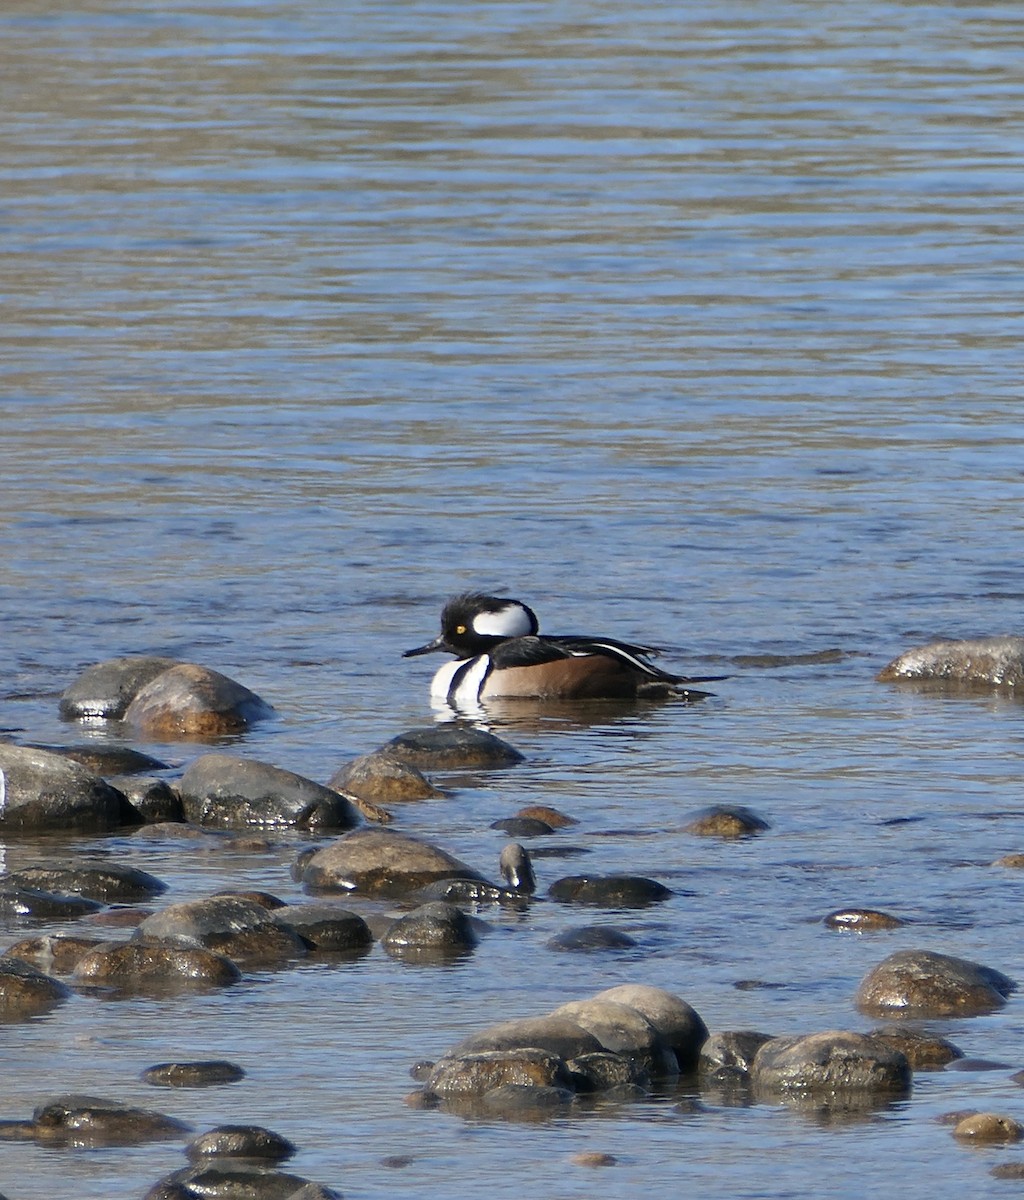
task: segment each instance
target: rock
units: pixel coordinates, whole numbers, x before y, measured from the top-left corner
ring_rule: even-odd
[[[464,1039],[449,1051],[446,1058],[485,1052],[518,1050],[533,1047],[565,1060],[605,1049],[598,1038],[567,1017],[545,1016],[500,1022]]]
[[[607,1051],[599,1051],[577,1056],[566,1062],[576,1091],[582,1093],[605,1092],[613,1091],[622,1094],[639,1096],[651,1090],[651,1075],[638,1060]]]
[[[642,984],[622,984],[597,993],[594,999],[616,1001],[634,1008],[649,1020],[676,1054],[680,1070],[687,1073],[696,1067],[700,1050],[708,1036],[707,1026],[697,1012],[677,995],[664,989]]]
[[[761,1047],[772,1039],[770,1035],[754,1031],[723,1031],[710,1036],[703,1045],[699,1055],[698,1066],[701,1077],[716,1082],[726,1082],[749,1079],[754,1060]]]
[[[400,896],[409,894],[437,880],[455,877],[484,880],[479,873],[442,850],[411,836],[391,831],[375,829],[360,829],[342,837],[306,858],[300,870],[300,877],[307,890],[352,892],[357,891],[376,896]]]
[[[485,731],[457,724],[445,724],[410,730],[393,738],[381,749],[393,758],[423,770],[441,770],[482,769],[506,767],[523,761],[524,756],[508,743]]]
[[[475,1115],[481,1109],[489,1116],[497,1116],[508,1119],[542,1120],[548,1118],[554,1111],[563,1109],[573,1101],[574,1093],[568,1089],[554,1086],[537,1086],[513,1083],[505,1083],[484,1093],[479,1105],[470,1105],[470,1114]]]
[[[990,1169],[989,1173],[993,1178],[1002,1179],[1010,1179],[1015,1180],[1024,1179],[1024,1162],[1019,1162],[1015,1161],[996,1165]]]
[[[672,891],[653,879],[637,876],[616,874],[605,876],[570,876],[555,881],[551,886],[548,893],[551,898],[563,903],[573,903],[608,908],[642,908],[664,901],[672,896]]]
[[[1024,868],[1024,853],[1015,852],[1006,855],[995,861],[992,865],[1002,867],[1014,869],[1019,869]]]
[[[101,938],[68,934],[53,934],[27,938],[11,946],[3,952],[3,958],[18,958],[46,973],[69,974],[78,960],[95,946],[105,944]]]
[[[572,1081],[565,1063],[559,1056],[536,1047],[525,1047],[475,1052],[468,1052],[444,1057],[436,1065],[425,1083],[425,1092],[441,1098],[480,1096],[507,1083],[535,1087],[555,1087],[572,1091]]]
[[[868,1015],[887,1017],[893,1016],[922,1018],[967,1017],[990,1013],[1002,1007],[1016,984],[999,972],[970,961],[929,951],[906,950],[895,953],[876,966],[862,981],[856,997],[857,1008]]]
[[[553,827],[540,820],[532,818],[511,817],[497,820],[491,823],[490,828],[502,830],[511,837],[522,838],[545,836],[554,832]]]
[[[349,802],[337,792],[291,772],[266,764],[223,753],[208,753],[193,761],[182,776],[178,788],[187,819],[196,825],[226,828],[244,828],[250,826],[291,827],[303,829],[351,829],[359,823],[358,814]]]
[[[306,955],[305,944],[296,932],[277,923],[271,913],[261,903],[235,896],[216,896],[172,905],[146,918],[135,932],[136,940],[153,939],[208,949],[248,966],[275,963]]]
[[[152,656],[125,656],[104,661],[87,669],[67,688],[60,699],[59,710],[61,718],[68,721],[90,719],[120,720],[137,692],[150,681],[177,664],[176,659]]]
[[[578,820],[553,807],[542,805],[531,805],[520,809],[514,814],[516,818],[538,820],[544,823],[552,830],[578,824]]]
[[[765,1043],[756,1054],[751,1072],[751,1079],[758,1094],[768,1097],[791,1093],[837,1094],[854,1093],[869,1093],[873,1095],[900,1096],[909,1093],[911,1078],[910,1065],[905,1057],[885,1043],[862,1034],[842,1031],[829,1031],[803,1036],[774,1038]]]
[[[958,640],[940,640],[910,649],[886,665],[875,677],[884,682],[915,682],[967,688],[1014,688],[1024,686],[1024,638],[1008,636]]]
[[[616,1156],[608,1153],[590,1151],[577,1153],[571,1156],[570,1161],[573,1165],[589,1168],[597,1168],[615,1166],[619,1161]]]
[[[75,920],[98,911],[103,905],[79,896],[58,895],[30,888],[14,888],[0,887],[0,917],[21,918],[38,921],[60,921]]]
[[[221,1060],[165,1063],[157,1064],[142,1071],[140,1077],[143,1081],[153,1086],[180,1088],[199,1088],[224,1085],[240,1081],[245,1077],[245,1071],[234,1063]]]
[[[0,887],[32,888],[47,892],[84,897],[107,904],[114,903],[130,903],[150,899],[165,892],[168,886],[154,876],[140,869],[126,865],[113,863],[95,864],[56,863],[31,866],[0,877]]]
[[[165,942],[130,941],[98,946],[84,955],[75,965],[72,975],[73,982],[80,987],[97,987],[108,989],[117,995],[164,995],[186,991],[228,986],[239,981],[242,976],[237,966],[227,957],[198,946],[179,946]]]
[[[291,1173],[278,1171],[246,1160],[205,1158],[196,1163],[166,1176],[146,1194],[145,1200],[200,1200],[317,1200],[342,1200],[338,1193]]]
[[[454,905],[441,902],[430,902],[417,908],[393,922],[382,939],[383,948],[393,957],[410,958],[449,956],[466,954],[476,946],[478,939],[471,920],[463,911]]]
[[[678,1073],[678,1063],[674,1052],[652,1022],[634,1007],[609,998],[592,998],[565,1004],[551,1012],[552,1017],[569,1019],[596,1037],[603,1049],[635,1061],[654,1078],[661,1078]]]
[[[547,949],[558,952],[591,953],[628,950],[637,947],[637,941],[623,932],[611,927],[589,925],[564,930],[547,941],[546,945]]]
[[[191,1130],[187,1124],[157,1112],[87,1095],[67,1094],[50,1099],[36,1108],[33,1114],[34,1129],[37,1140],[50,1144],[82,1146],[123,1146],[138,1145],[151,1141],[171,1140],[182,1137]]]
[[[146,771],[167,770],[167,764],[152,756],[127,746],[105,745],[87,745],[61,746],[33,744],[32,748],[46,750],[77,762],[91,772],[108,779],[115,775],[132,776]]]
[[[52,830],[84,832],[104,832],[138,820],[121,793],[80,765],[57,754],[0,742],[0,832],[36,832]]]
[[[49,1012],[70,997],[71,992],[64,984],[50,977],[21,958],[0,958],[0,1023],[10,1023],[23,1021]]]
[[[158,740],[200,740],[245,731],[253,722],[273,716],[273,709],[256,694],[235,681],[211,669],[190,663],[180,663],[160,673],[139,689],[124,713],[124,721],[133,725],[145,736]]]
[[[478,880],[455,878],[436,881],[416,890],[409,898],[421,904],[433,901],[442,901],[447,903],[480,905],[485,904],[499,904],[522,909],[528,906],[529,898],[526,894]]]
[[[836,910],[824,917],[822,923],[828,928],[839,930],[850,930],[860,932],[887,930],[903,926],[904,922],[899,918],[878,910],[857,908]]]
[[[195,1137],[186,1145],[185,1152],[190,1161],[195,1162],[211,1157],[227,1157],[259,1160],[265,1162],[282,1162],[294,1156],[297,1148],[288,1139],[264,1127],[255,1125],[222,1125]]]
[[[163,822],[185,822],[185,816],[180,796],[168,782],[157,777],[145,775],[135,776],[120,775],[108,777],[108,782],[122,793],[140,821],[152,824]]]
[[[336,905],[323,903],[315,904],[287,905],[275,912],[273,919],[295,931],[312,951],[333,952],[360,950],[371,946],[374,940],[368,925],[362,917]]]
[[[695,815],[684,827],[684,831],[692,835],[706,837],[715,837],[732,840],[753,836],[770,829],[769,823],[748,808],[741,806],[714,806],[705,809]]]
[[[882,1028],[870,1031],[869,1036],[884,1042],[905,1055],[914,1071],[940,1069],[955,1061],[963,1058],[963,1051],[946,1039],[938,1035],[911,1029]]]
[[[1011,1117],[991,1112],[981,1112],[964,1118],[955,1125],[952,1131],[956,1139],[977,1143],[1011,1143],[1020,1141],[1024,1136],[1024,1127]]]
[[[433,786],[417,767],[394,756],[382,748],[356,759],[340,768],[329,780],[328,787],[350,792],[367,801],[381,804],[443,798],[445,793]]]

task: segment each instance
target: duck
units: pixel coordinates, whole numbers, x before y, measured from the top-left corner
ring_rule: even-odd
[[[477,706],[486,700],[537,699],[577,701],[675,695],[694,700],[711,694],[690,686],[723,678],[719,676],[688,677],[667,672],[649,660],[658,653],[654,647],[629,643],[614,638],[579,635],[540,635],[538,617],[532,608],[520,600],[470,590],[450,598],[441,612],[441,633],[428,643],[403,652],[403,657],[414,657],[440,651],[455,655],[455,661],[444,664],[433,677],[430,698],[456,708]]]

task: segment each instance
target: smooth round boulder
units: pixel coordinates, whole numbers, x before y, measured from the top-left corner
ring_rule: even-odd
[[[401,803],[443,798],[445,793],[435,787],[417,767],[396,757],[383,748],[357,758],[339,768],[329,781],[328,786],[349,792],[369,802],[383,804],[395,802]]]
[[[877,681],[920,683],[951,687],[1012,689],[1024,687],[1024,637],[1006,636],[959,640],[939,640],[909,649],[886,665],[876,676]]]
[[[525,760],[523,754],[508,743],[488,732],[459,724],[444,724],[406,731],[391,740],[381,749],[393,758],[422,770],[451,770],[499,768],[514,765]]]
[[[597,1037],[569,1018],[550,1015],[512,1020],[497,1023],[465,1038],[449,1051],[447,1057],[486,1052],[515,1050],[532,1047],[541,1049],[554,1056],[566,1060],[588,1053],[605,1050]]]
[[[293,1157],[296,1152],[296,1146],[282,1135],[259,1125],[222,1125],[196,1136],[186,1145],[185,1152],[187,1158],[194,1162],[213,1157],[227,1157],[249,1159],[265,1162],[281,1162]]]
[[[748,1079],[757,1053],[763,1045],[772,1040],[771,1035],[755,1031],[722,1031],[708,1037],[701,1049],[698,1061],[698,1069],[702,1078],[718,1082],[728,1082]]]
[[[16,888],[0,887],[0,917],[41,921],[61,921],[76,920],[99,911],[103,907],[99,903],[80,896],[59,895],[28,887]]]
[[[695,836],[735,840],[754,836],[770,829],[769,823],[746,806],[712,806],[698,812],[683,828],[685,832]]]
[[[202,740],[245,731],[255,722],[273,716],[272,707],[246,687],[212,669],[189,663],[178,663],[154,677],[137,691],[124,713],[124,720],[138,729],[144,736],[159,740]]]
[[[338,839],[303,859],[299,875],[306,889],[311,891],[360,892],[375,896],[402,897],[439,879],[460,878],[483,880],[483,876],[445,851],[409,835],[381,829],[359,829]]]
[[[225,753],[208,753],[191,762],[177,785],[187,820],[197,825],[222,828],[279,827],[320,830],[354,828],[359,822],[359,815],[350,802],[337,792],[291,772],[271,765]]]
[[[1021,1141],[1024,1137],[1024,1127],[1012,1117],[992,1112],[981,1112],[963,1118],[953,1128],[952,1133],[958,1140],[980,1144],[1007,1144]]]
[[[869,1036],[886,1043],[904,1054],[914,1071],[923,1070],[938,1070],[964,1058],[964,1052],[953,1043],[939,1035],[913,1029],[881,1028],[870,1031]]]
[[[678,1063],[674,1052],[652,1022],[635,1008],[615,1000],[606,998],[591,998],[563,1004],[552,1012],[553,1017],[567,1018],[595,1036],[605,1050],[636,1061],[655,1079],[674,1075],[678,1072]]]
[[[635,1009],[650,1021],[675,1053],[681,1071],[686,1072],[695,1069],[701,1048],[708,1036],[707,1026],[698,1013],[685,1001],[670,991],[650,985],[627,983],[606,989],[596,994],[594,999],[615,1001]]]
[[[295,931],[276,922],[271,912],[262,904],[254,900],[229,895],[210,897],[171,905],[146,918],[135,931],[135,940],[158,940],[205,948],[248,966],[278,962],[306,955],[306,946]]]
[[[241,977],[239,969],[229,958],[202,947],[180,946],[165,942],[130,941],[98,946],[79,959],[72,972],[72,981],[78,987],[101,988],[119,996],[132,995],[163,995],[228,986],[239,981]]]
[[[205,1158],[162,1178],[146,1195],[143,1200],[267,1200],[342,1200],[341,1195],[333,1190],[292,1173],[280,1171],[249,1160]]]
[[[32,1117],[36,1140],[50,1144],[82,1146],[127,1146],[180,1138],[190,1132],[190,1125],[155,1111],[135,1107],[115,1101],[83,1094],[66,1094],[47,1100],[35,1109]]]
[[[665,901],[673,895],[672,891],[655,880],[644,877],[622,874],[591,876],[585,875],[564,877],[554,882],[550,887],[548,893],[551,898],[562,903],[575,904],[614,909],[629,908],[643,908]]]
[[[586,953],[612,952],[634,949],[638,943],[629,935],[612,927],[588,925],[564,930],[547,941],[546,948],[555,952]]]
[[[0,833],[32,833],[56,830],[63,832],[106,832],[138,820],[123,795],[101,778],[75,762],[58,754],[0,742]]]
[[[772,1038],[757,1051],[751,1071],[751,1079],[756,1091],[763,1096],[770,1097],[795,1093],[838,1095],[854,1093],[889,1097],[907,1095],[911,1082],[911,1068],[904,1055],[883,1042],[865,1035],[846,1031],[827,1031],[810,1035]]]
[[[902,926],[906,923],[895,916],[878,910],[863,908],[847,908],[833,911],[823,918],[822,922],[827,928],[844,931],[871,932],[894,929]]]
[[[0,877],[0,888],[17,887],[33,888],[51,893],[80,896],[104,903],[132,903],[153,898],[165,892],[168,886],[156,877],[138,868],[122,864],[110,863],[70,862],[34,865]]]
[[[439,1098],[482,1096],[495,1088],[508,1084],[515,1084],[533,1087],[556,1087],[572,1091],[572,1080],[565,1063],[559,1056],[536,1047],[522,1047],[447,1055],[436,1063],[425,1084],[425,1092]]]
[[[930,951],[908,950],[894,953],[877,965],[862,981],[856,996],[856,1006],[870,1016],[930,1018],[967,1017],[991,1013],[1002,1007],[1015,987],[1014,982],[999,972],[968,960]]]
[[[177,665],[177,659],[155,656],[120,656],[91,666],[69,685],[60,698],[59,716],[66,721],[95,719],[106,720],[118,720],[122,718],[132,700],[140,689],[163,672]]]
[[[30,963],[18,958],[0,958],[0,1023],[12,1023],[26,1020],[39,1016],[52,1010],[69,998],[72,993],[64,984],[44,973]]]
[[[3,953],[2,958],[16,958],[29,963],[40,971],[62,975],[71,973],[77,961],[96,946],[105,944],[101,938],[63,933],[59,934],[45,934],[24,939],[7,948]]]
[[[337,905],[324,903],[313,903],[285,906],[274,911],[273,919],[295,931],[311,950],[326,952],[354,951],[364,949],[372,945],[374,939],[369,927],[362,917]]]
[[[435,901],[422,905],[394,921],[381,939],[383,949],[392,956],[404,959],[461,955],[468,953],[477,945],[478,939],[471,919],[455,905]]]
[[[145,1083],[158,1087],[185,1088],[200,1088],[220,1086],[240,1081],[245,1077],[245,1072],[239,1065],[223,1060],[201,1060],[189,1062],[173,1062],[156,1064],[142,1071],[140,1077]]]

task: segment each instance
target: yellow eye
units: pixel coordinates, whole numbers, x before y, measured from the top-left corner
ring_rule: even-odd
[[[459,624],[456,628],[455,632],[459,635],[464,635],[467,631],[467,626]]]

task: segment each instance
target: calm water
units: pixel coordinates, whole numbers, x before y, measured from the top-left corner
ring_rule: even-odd
[[[529,802],[554,803],[582,822],[550,842],[586,848],[586,858],[537,860],[542,887],[573,870],[639,870],[693,894],[640,914],[580,914],[538,902],[525,917],[485,914],[495,927],[468,964],[446,970],[400,965],[378,950],[354,967],[301,966],[189,1003],[72,1001],[48,1019],[3,1030],[0,1117],[22,1117],[45,1097],[71,1089],[146,1103],[197,1123],[264,1122],[300,1144],[293,1169],[351,1196],[627,1197],[668,1187],[717,1198],[822,1195],[920,1197],[1004,1194],[987,1169],[1021,1151],[964,1151],[933,1118],[949,1108],[993,1107],[1024,1120],[1021,999],[991,1018],[936,1025],[972,1055],[1004,1060],[1006,1071],[919,1075],[911,1101],[864,1123],[827,1127],[781,1108],[727,1109],[688,1119],[655,1102],[539,1125],[480,1123],[405,1108],[409,1066],[499,1017],[531,1015],[627,979],[675,989],[716,1029],[868,1029],[851,1002],[862,974],[893,950],[917,945],[978,959],[1024,981],[1019,931],[1024,879],[987,865],[1024,844],[1024,708],[1006,699],[921,697],[873,683],[875,670],[904,647],[933,636],[1021,632],[1024,435],[1020,407],[1024,230],[1024,25],[1017,5],[726,3],[714,6],[600,2],[163,4],[122,0],[68,6],[13,0],[1,16],[0,500],[1,724],[26,740],[81,741],[56,720],[56,696],[83,666],[119,653],[168,653],[223,669],[274,702],[280,718],[245,737],[240,751],[319,779],[403,729],[427,722],[430,661],[399,658],[433,634],[444,597],[471,585],[525,598],[552,632],[597,632],[654,641],[681,670],[730,672],[709,703],[493,724],[529,756],[522,767],[456,785],[449,800],[401,809],[397,824],[492,870],[503,838],[488,825]],[[179,1146],[63,1153],[4,1143],[0,1187],[14,1200],[137,1195],[183,1160]],[[299,840],[282,837],[268,855],[187,854],[177,845],[110,839],[104,848],[167,879],[177,900],[240,884],[300,898],[287,872]],[[154,1061],[227,1056],[250,1072],[242,1085],[179,1095],[144,1087],[137,1072]],[[746,803],[772,822],[771,833],[743,845],[710,844],[679,832],[690,813],[709,803]],[[558,930],[598,919],[628,930],[641,945],[627,957],[555,956],[544,944]],[[848,903],[886,907],[913,924],[873,938],[827,933],[820,916]],[[581,1149],[614,1153],[620,1164],[596,1176],[568,1162]],[[3,852],[9,869],[55,851],[12,841]],[[144,745],[179,767],[198,750]],[[405,1152],[413,1164],[390,1172],[380,1158]],[[749,978],[786,986],[738,991]]]

